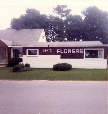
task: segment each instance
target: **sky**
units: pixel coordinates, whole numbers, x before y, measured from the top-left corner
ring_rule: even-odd
[[[26,9],[29,8],[33,8],[40,11],[41,14],[45,14],[47,15],[52,14],[53,8],[54,7],[56,7],[58,5],[67,5],[69,9],[73,10],[71,12],[72,15],[78,14],[76,15],[81,15],[81,11],[82,11],[86,8],[90,6],[96,6],[100,9],[104,11],[108,11],[108,0],[0,0],[0,30],[10,28],[11,19],[15,18],[19,18],[21,15],[25,14]]]

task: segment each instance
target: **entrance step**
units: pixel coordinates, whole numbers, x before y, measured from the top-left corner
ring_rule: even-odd
[[[0,64],[0,67],[6,67],[8,65],[6,64]]]

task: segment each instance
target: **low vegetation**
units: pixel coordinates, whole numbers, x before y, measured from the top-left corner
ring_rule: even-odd
[[[72,69],[72,65],[67,63],[59,63],[54,65],[53,66],[53,70],[58,71],[64,71],[71,70]]]
[[[67,71],[55,71],[52,69],[33,69],[32,71],[22,72],[13,72],[11,71],[12,67],[1,67],[0,70],[0,80],[78,80],[83,81],[81,80],[86,81],[107,81],[108,79],[108,69],[103,69],[99,70],[95,69],[94,70],[88,69],[74,69]]]
[[[32,71],[32,69],[31,68],[20,65],[15,65],[14,68],[13,66],[11,71],[14,72],[21,72],[28,71]]]
[[[33,69],[30,68],[30,64],[26,63],[25,66],[22,62],[22,58],[14,57],[16,58],[12,58],[8,60],[8,65],[6,66],[11,67],[12,67],[10,71],[14,72],[18,72],[31,71]]]
[[[8,60],[8,67],[12,67],[19,64],[19,62],[22,62],[22,58],[12,58]]]

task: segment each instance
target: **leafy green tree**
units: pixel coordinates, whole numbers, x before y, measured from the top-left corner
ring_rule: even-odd
[[[56,23],[54,24],[57,24],[57,28],[56,31],[57,37],[54,39],[57,41],[64,41],[66,36],[65,33],[66,29],[65,26],[66,28],[65,21],[66,19],[69,15],[71,11],[70,9],[67,9],[67,5],[57,5],[57,7],[53,8],[53,12],[57,14],[58,14],[58,18],[59,18],[61,19],[57,19],[55,21]],[[57,20],[58,20],[60,21],[58,22]],[[56,18],[57,18],[57,17],[56,16]]]
[[[11,22],[11,28],[19,30],[21,28],[20,24],[21,26],[20,22],[21,23],[20,19],[14,18],[13,18]]]
[[[20,18],[16,19],[14,19],[16,18],[12,19],[11,24],[11,28],[17,29],[19,26],[20,24],[20,28],[25,29],[38,29],[36,28],[41,29],[41,28],[46,29],[47,27],[47,21],[48,19],[46,15],[41,15],[39,11],[34,9],[28,9],[27,8],[26,13],[25,15],[21,15]]]
[[[63,23],[62,19],[59,18],[54,16],[50,15],[48,21],[48,25],[49,25],[47,29],[47,40],[48,42],[53,41],[53,42],[58,41],[63,41]]]
[[[83,39],[82,30],[83,32],[83,22],[82,17],[78,15],[74,15],[73,17],[73,15],[69,15],[65,21],[65,36],[67,39],[67,41],[78,41],[82,39]]]
[[[53,8],[53,12],[58,14],[62,20],[63,17],[66,17],[70,14],[71,10],[70,9],[66,9],[67,7],[67,5],[57,5],[57,7]]]
[[[84,24],[84,29],[83,36],[86,38],[82,40],[93,41],[97,41],[97,40],[102,42],[104,43],[108,43],[108,12],[103,11],[99,9],[95,6],[91,7],[89,7],[85,9],[82,13],[84,14],[85,18],[83,22]]]

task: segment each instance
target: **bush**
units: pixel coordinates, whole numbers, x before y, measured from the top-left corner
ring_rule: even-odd
[[[13,72],[20,72],[21,70],[21,66],[19,65],[15,65],[12,69]]]
[[[28,67],[23,67],[20,65],[15,65],[14,68],[13,66],[11,71],[14,72],[21,72],[28,71],[32,71],[32,69]]]
[[[22,67],[20,68],[24,68],[25,67],[23,63],[19,63],[19,65]]]
[[[53,70],[58,71],[64,71],[71,70],[72,69],[72,65],[67,63],[59,63],[54,65],[53,66]]]
[[[8,60],[8,67],[12,67],[19,64],[19,62],[22,62],[22,58],[12,58]]]

